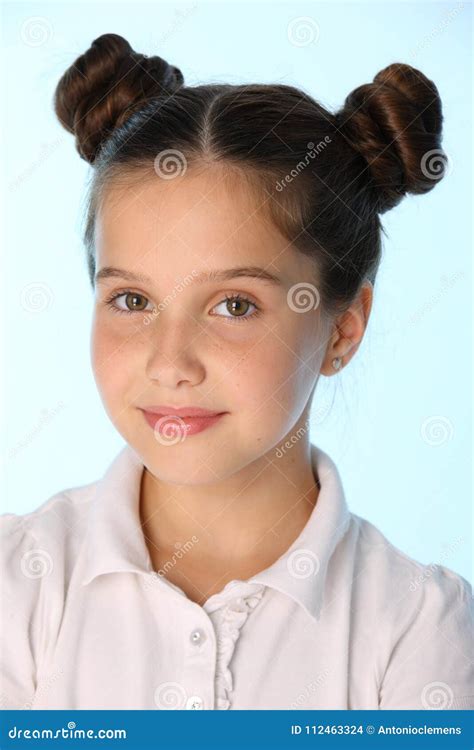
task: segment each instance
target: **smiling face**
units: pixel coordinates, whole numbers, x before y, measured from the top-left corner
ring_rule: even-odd
[[[319,307],[300,312],[296,284],[316,285],[314,264],[290,245],[267,218],[260,204],[264,202],[239,179],[228,180],[216,168],[198,173],[189,172],[172,180],[137,182],[124,189],[108,188],[96,220],[96,267],[98,274],[92,332],[91,353],[94,376],[106,410],[114,426],[155,475],[168,482],[199,484],[228,478],[254,462],[274,457],[274,450],[290,436],[307,413],[325,352],[327,330]],[[182,428],[180,439],[165,439],[147,423],[141,408],[162,404],[177,407],[201,407],[226,414],[211,427],[192,435]],[[206,274],[247,266],[262,268],[278,280],[240,275],[226,280],[204,279]],[[103,272],[105,268],[121,269],[137,277],[133,280]]]

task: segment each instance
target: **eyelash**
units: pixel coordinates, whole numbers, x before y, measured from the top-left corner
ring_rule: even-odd
[[[260,314],[260,309],[258,305],[250,299],[238,293],[233,293],[231,294],[226,294],[224,299],[216,304],[219,305],[226,301],[237,301],[246,302],[252,305],[256,308],[250,315],[242,316],[225,316],[219,315],[217,316],[233,323],[241,323],[257,316]],[[112,294],[103,302],[115,312],[128,315],[147,311],[144,310],[138,311],[119,309],[114,303],[119,297],[126,296],[129,294],[134,294],[147,300],[146,296],[129,289]]]

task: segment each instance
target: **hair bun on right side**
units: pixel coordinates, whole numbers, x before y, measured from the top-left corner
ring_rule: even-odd
[[[337,127],[341,134],[349,143],[367,162],[369,175],[375,185],[379,198],[378,213],[383,213],[397,205],[406,193],[421,194],[430,191],[446,172],[447,157],[441,147],[442,124],[443,118],[441,101],[436,85],[417,69],[402,63],[393,63],[379,72],[371,83],[359,86],[348,95],[343,106],[335,115]]]
[[[142,108],[150,99],[171,94],[184,83],[184,79],[180,70],[159,56],[149,57],[134,50],[126,39],[119,35],[108,33],[96,38],[88,49],[73,62],[63,75],[57,85],[54,96],[54,107],[57,116],[64,128],[75,135],[77,150],[82,158],[93,164],[104,141],[138,109]]]

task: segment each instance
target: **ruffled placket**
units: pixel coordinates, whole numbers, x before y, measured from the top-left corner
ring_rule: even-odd
[[[259,604],[264,594],[265,586],[261,586],[251,593],[234,598],[213,612],[213,617],[217,638],[217,648],[215,686],[215,697],[216,709],[221,710],[229,709],[231,703],[230,699],[233,688],[233,676],[230,668],[230,664],[241,630],[249,615]]]

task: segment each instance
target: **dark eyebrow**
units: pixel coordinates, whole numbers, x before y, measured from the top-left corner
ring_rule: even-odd
[[[249,277],[272,283],[278,285],[282,285],[282,279],[264,268],[256,266],[245,266],[206,272],[197,275],[192,274],[197,284],[226,281],[238,277]],[[122,269],[109,266],[106,266],[97,272],[95,276],[95,282],[97,283],[104,279],[111,278],[121,278],[127,280],[152,284],[153,280],[147,276]]]

